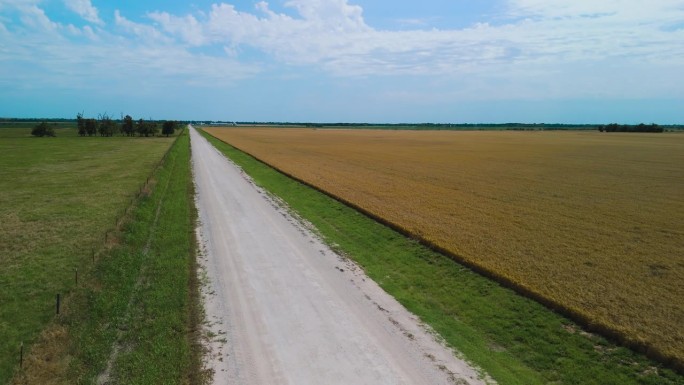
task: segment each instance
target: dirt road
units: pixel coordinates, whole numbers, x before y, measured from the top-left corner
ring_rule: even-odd
[[[212,352],[208,365],[215,371],[214,384],[453,384],[480,384],[478,373],[435,340],[416,318],[382,290],[351,262],[339,257],[256,186],[232,163],[227,160],[193,129],[191,131],[193,167],[201,225],[198,232],[203,246],[201,262],[206,279],[205,306],[214,336],[211,343]]]

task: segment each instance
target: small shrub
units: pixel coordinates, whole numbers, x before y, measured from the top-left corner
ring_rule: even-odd
[[[31,133],[33,136],[42,137],[47,136],[51,137],[55,137],[56,136],[54,128],[51,126],[46,122],[41,122],[32,129]]]

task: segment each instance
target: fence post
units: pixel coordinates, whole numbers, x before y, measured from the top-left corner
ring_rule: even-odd
[[[60,313],[60,296],[59,292],[56,296],[56,314],[59,315]]]

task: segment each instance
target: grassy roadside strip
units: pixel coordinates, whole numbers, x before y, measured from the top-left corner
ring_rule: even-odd
[[[501,384],[684,384],[684,378],[639,354],[614,344],[599,336],[587,333],[567,319],[455,263],[447,257],[432,251],[380,224],[335,200],[284,175],[231,146],[203,133],[211,143],[240,166],[262,187],[281,198],[299,215],[313,224],[326,241],[361,265],[369,276],[467,357]]]
[[[129,229],[129,235],[150,233],[143,246],[142,238],[132,238],[137,252],[142,253],[143,264],[138,272],[137,281],[129,298],[128,318],[120,342],[121,352],[113,367],[112,376],[116,383],[147,384],[198,383],[200,356],[196,342],[199,311],[197,298],[198,292],[196,277],[194,227],[196,217],[193,204],[194,193],[190,169],[189,137],[187,133],[178,140],[167,167],[163,168],[158,176],[159,182],[148,211],[143,209],[144,221],[135,221]]]
[[[150,180],[151,192],[142,195],[134,209],[124,221],[115,245],[101,255],[89,278],[68,298],[63,312],[41,337],[37,354],[61,350],[51,355],[61,364],[43,371],[32,369],[30,364],[15,377],[14,383],[58,383],[81,384],[103,383],[132,384],[201,384],[201,356],[198,329],[201,314],[196,276],[194,226],[196,216],[193,201],[193,187],[190,169],[189,135],[187,131],[181,134],[165,157],[162,164]]]

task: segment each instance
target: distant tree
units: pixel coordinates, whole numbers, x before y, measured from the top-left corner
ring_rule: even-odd
[[[606,132],[619,132],[624,130],[624,128],[623,127],[616,123],[612,123],[607,126]]]
[[[77,116],[77,121],[78,135],[81,136],[85,136],[87,133],[85,124],[85,120],[82,113],[78,113]]]
[[[162,130],[162,135],[166,135],[167,137],[175,132],[177,123],[174,121],[166,121],[163,123]]]
[[[135,132],[135,130],[133,120],[131,116],[130,115],[126,115],[122,120],[121,130],[124,135],[129,136],[133,136]]]
[[[156,122],[150,120],[146,121],[142,118],[137,121],[136,127],[136,132],[141,136],[149,137],[150,136],[155,136],[158,131],[158,127]]]
[[[135,132],[137,132],[141,137],[146,134],[146,122],[143,120],[145,119],[140,118],[136,123]]]
[[[630,132],[632,133],[637,132],[642,132],[657,133],[664,132],[664,128],[656,124],[647,125],[642,123],[638,125],[620,125],[616,123],[612,123],[605,126],[598,126],[600,131],[602,127],[604,132]]]
[[[34,127],[31,132],[32,135],[38,137],[45,137],[43,136],[55,137],[56,135],[53,127],[48,124],[48,123],[43,121]]]
[[[96,134],[97,132],[97,122],[95,119],[89,118],[85,120],[85,129],[88,136],[92,136]]]
[[[147,122],[148,126],[147,130],[150,136],[156,136],[159,132],[159,128],[157,122],[150,120]]]
[[[653,123],[648,127],[649,132],[656,132],[661,133],[665,131],[664,127],[658,125],[654,123]]]
[[[113,136],[116,132],[118,128],[114,121],[109,117],[107,113],[99,114],[98,118],[99,122],[98,126],[98,130],[101,136],[105,137],[109,137]]]

